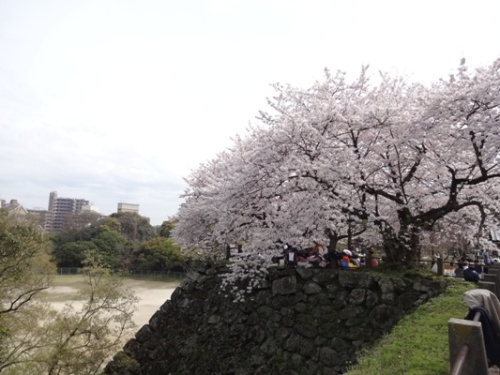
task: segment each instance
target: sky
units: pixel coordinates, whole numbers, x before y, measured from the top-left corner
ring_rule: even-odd
[[[369,65],[373,74],[380,70],[405,76],[409,80],[429,83],[452,74],[463,57],[471,67],[487,66],[500,56],[498,21],[500,4],[498,0],[451,1],[321,0],[0,0],[0,199],[16,199],[26,208],[47,208],[50,191],[57,191],[59,197],[88,199],[105,216],[115,212],[119,202],[140,204],[140,215],[150,218],[154,226],[176,215],[187,185],[184,179],[193,171],[231,146],[234,135],[245,136],[248,124],[258,124],[256,117],[260,110],[269,110],[267,99],[273,96],[272,84],[279,83],[305,88],[322,79],[325,68],[344,71],[349,76],[357,75],[363,65]]]

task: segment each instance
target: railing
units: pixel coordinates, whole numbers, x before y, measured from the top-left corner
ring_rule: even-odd
[[[469,345],[465,344],[463,344],[458,353],[456,357],[450,373],[450,375],[461,375],[466,360],[469,352]],[[472,321],[477,322],[480,320],[481,313],[477,312],[474,317]]]
[[[488,364],[484,339],[482,328],[480,321],[481,314],[477,311],[472,321],[460,319],[450,319],[448,323],[449,331],[450,366],[451,370],[450,375],[484,375],[488,374]],[[479,289],[485,289],[490,291],[496,298],[500,298],[500,264],[491,264],[488,270],[488,274],[485,274],[484,280],[480,280],[477,285]]]
[[[132,270],[128,271],[128,275],[131,276],[142,276],[151,277],[151,276],[160,278],[175,279],[182,280],[186,277],[186,273],[184,272],[170,271],[163,271],[147,270],[139,269],[137,270]]]
[[[80,274],[81,272],[81,268],[73,267],[59,267],[61,268],[57,268],[57,274],[64,275],[71,275]]]

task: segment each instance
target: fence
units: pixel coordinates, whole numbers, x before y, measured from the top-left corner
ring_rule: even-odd
[[[71,275],[80,274],[81,272],[81,268],[71,267],[60,267],[62,268],[57,268],[57,274],[64,275]]]
[[[480,313],[475,314],[473,321],[462,321],[458,319],[452,319],[449,321],[450,359],[455,358],[451,363],[451,370],[450,375],[463,375],[472,374],[476,375],[487,374],[488,369],[482,332],[481,323],[479,323]],[[457,351],[457,343],[465,341]]]
[[[170,270],[161,271],[153,270],[139,269],[137,270],[133,270],[125,271],[124,275],[132,277],[143,277],[147,278],[168,279],[183,280],[186,276],[185,272],[169,271]],[[62,267],[57,269],[57,274],[62,275],[74,275],[81,274],[82,270],[81,268],[71,267]]]
[[[140,270],[132,270],[128,271],[128,275],[134,277],[149,277],[165,279],[170,279],[183,280],[186,276],[186,272],[166,271],[143,270],[138,269]]]
[[[483,333],[482,329],[482,325],[479,321],[480,316],[478,312],[472,321],[453,318],[449,320],[448,326],[450,361],[451,375],[486,375],[490,373],[488,369],[488,364]],[[478,288],[490,290],[498,299],[500,296],[500,268],[495,264],[489,268],[488,278],[478,283]]]

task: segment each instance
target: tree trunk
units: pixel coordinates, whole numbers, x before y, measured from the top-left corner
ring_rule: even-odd
[[[403,225],[397,234],[391,228],[385,229],[382,234],[384,241],[383,245],[386,257],[385,262],[392,268],[412,268],[416,266],[420,250],[420,241],[419,241],[421,229],[413,225]]]
[[[352,221],[350,216],[349,214],[347,233],[347,240],[348,240],[347,244],[347,248],[351,250],[353,250],[353,240],[352,225]]]
[[[329,230],[327,234],[329,241],[329,242],[327,246],[327,252],[331,267],[333,268],[337,268],[336,249],[339,239],[338,235],[334,232],[330,231]]]

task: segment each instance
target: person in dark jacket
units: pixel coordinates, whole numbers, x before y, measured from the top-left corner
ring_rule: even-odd
[[[480,314],[480,318],[483,334],[483,339],[489,364],[489,366],[496,365],[500,367],[500,302],[494,293],[488,290],[476,288],[465,292],[464,295],[464,301],[469,308],[469,312],[464,319],[473,320],[478,311]]]
[[[483,266],[479,261],[477,258],[475,261],[474,259],[474,263],[472,267],[480,276],[482,275],[484,270],[483,271]]]
[[[454,271],[454,276],[459,278],[463,278],[464,266],[464,265],[460,260],[457,265],[457,267]]]
[[[465,318],[467,320],[473,320],[477,312],[481,313],[480,314],[480,321],[482,326],[483,336],[488,362],[488,366],[496,365],[500,367],[500,331],[493,321],[488,312],[484,307],[480,306],[476,306],[471,308]]]
[[[480,278],[478,273],[476,272],[474,268],[470,267],[469,267],[463,270],[463,276],[464,280],[477,283],[477,281],[478,283]]]

